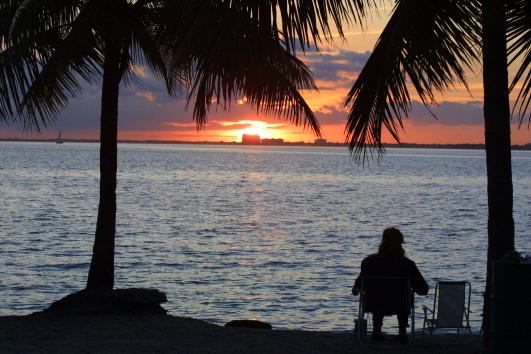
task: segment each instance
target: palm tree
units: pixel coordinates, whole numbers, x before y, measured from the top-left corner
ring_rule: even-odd
[[[147,66],[157,77],[164,81],[170,95],[189,89],[188,102],[194,102],[194,115],[199,127],[203,127],[212,101],[227,109],[235,96],[245,96],[250,104],[259,111],[285,116],[292,122],[309,127],[319,137],[320,128],[311,110],[298,91],[302,89],[316,89],[306,66],[294,56],[297,45],[305,49],[308,45],[332,38],[332,26],[342,32],[342,22],[361,21],[372,0],[325,0],[302,0],[295,4],[290,0],[253,1],[223,0],[5,0],[0,3],[0,121],[22,120],[26,128],[38,130],[53,121],[70,99],[81,92],[83,81],[101,82],[100,183],[100,197],[93,254],[86,288],[91,294],[113,290],[114,283],[114,251],[115,247],[118,101],[120,85],[134,79],[136,65]]]
[[[531,81],[530,74],[531,14],[529,1],[521,0],[494,1],[480,0],[463,1],[451,0],[429,1],[397,0],[392,16],[382,33],[369,59],[347,97],[346,104],[352,104],[345,130],[352,150],[360,160],[374,153],[382,154],[384,150],[381,138],[383,128],[387,129],[395,140],[399,143],[399,129],[403,128],[402,122],[411,110],[410,84],[426,106],[435,103],[435,94],[447,90],[457,83],[466,84],[465,69],[471,69],[475,62],[483,62],[485,137],[487,164],[488,196],[489,217],[488,222],[488,245],[487,264],[500,259],[506,252],[514,250],[514,224],[512,214],[512,187],[510,141],[510,113],[507,62],[509,56],[513,62],[522,62],[510,88],[515,87],[519,79],[525,77],[523,87],[518,96],[520,118],[524,119],[531,97],[530,93]],[[491,268],[487,265],[487,276],[483,318],[485,333],[489,332],[490,316]],[[510,42],[509,52],[506,47],[508,38]]]
[[[101,78],[100,196],[93,254],[86,287],[88,291],[101,292],[112,290],[114,283],[114,256],[115,240],[118,100],[120,84],[133,78],[135,65],[147,65],[155,75],[165,81],[169,92],[174,93],[187,85],[190,77],[202,85],[193,87],[192,92],[198,90],[194,114],[200,123],[204,123],[207,111],[214,97],[221,104],[228,102],[236,94],[247,95],[256,107],[267,110],[274,108],[278,114],[285,114],[297,123],[302,122],[309,125],[317,135],[321,132],[313,114],[298,92],[299,89],[313,89],[314,85],[306,67],[281,47],[279,42],[268,32],[256,29],[268,51],[246,63],[248,72],[233,72],[223,77],[225,67],[206,67],[197,64],[205,58],[194,57],[197,51],[190,50],[182,55],[170,55],[169,48],[163,47],[158,36],[162,19],[170,7],[174,14],[171,24],[183,21],[177,16],[185,10],[182,2],[138,1],[77,1],[47,2],[35,0],[31,1],[10,1],[2,4],[2,18],[6,19],[1,38],[3,45],[1,78],[7,89],[2,101],[2,117],[5,121],[12,114],[18,114],[29,127],[38,128],[52,120],[68,102],[69,97],[78,94],[81,88],[80,80],[95,81]],[[232,38],[225,38],[229,46],[239,39],[240,33],[233,33]],[[265,84],[258,86],[252,75],[259,75]],[[241,55],[250,56],[246,48],[239,48],[245,51]]]

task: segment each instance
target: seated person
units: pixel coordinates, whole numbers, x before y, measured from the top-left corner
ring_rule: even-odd
[[[429,287],[414,262],[406,257],[402,244],[404,240],[403,234],[397,229],[392,227],[384,230],[381,243],[377,254],[370,255],[363,260],[361,264],[361,271],[352,289],[352,293],[356,296],[361,288],[361,278],[365,276],[375,276],[404,277],[409,279],[410,287],[419,295],[427,295]],[[387,297],[386,302],[379,309],[373,308],[368,311],[373,313],[373,330],[371,340],[383,340],[381,328],[383,324],[383,319],[384,315],[397,315],[399,326],[399,334],[398,339],[402,342],[407,342],[407,337],[406,328],[408,324],[409,309],[404,308],[400,309],[400,305],[388,300],[394,298],[398,301],[393,293],[399,293],[398,283],[387,282],[386,284],[376,283],[372,290],[373,297]]]

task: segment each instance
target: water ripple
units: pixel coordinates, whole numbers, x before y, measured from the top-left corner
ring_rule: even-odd
[[[169,301],[166,306],[172,314],[195,317],[219,323],[236,318],[255,318],[270,322],[276,327],[322,330],[350,330],[357,301],[349,292],[363,257],[376,251],[382,229],[394,224],[405,232],[407,254],[414,259],[432,288],[437,280],[470,280],[473,287],[472,324],[479,329],[485,271],[487,206],[484,151],[391,149],[381,163],[362,168],[353,164],[347,151],[339,148],[137,145],[119,144],[118,209],[116,248],[116,287],[155,287],[167,293]],[[89,266],[98,204],[98,145],[90,144],[0,143],[0,175],[3,212],[0,216],[0,315],[23,314],[42,309],[59,298],[84,287]],[[519,151],[513,153],[514,201],[517,249],[530,253],[531,247],[531,163],[531,152]],[[417,305],[431,303],[431,297],[418,297]]]

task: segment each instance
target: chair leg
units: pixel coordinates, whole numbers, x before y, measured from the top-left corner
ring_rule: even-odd
[[[415,337],[415,315],[414,310],[413,308],[412,314],[412,318],[411,335],[411,341],[413,341]]]

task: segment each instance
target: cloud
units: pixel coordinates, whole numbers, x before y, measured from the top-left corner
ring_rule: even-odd
[[[444,101],[437,106],[430,106],[429,108],[433,114],[430,113],[423,104],[417,101],[413,101],[412,106],[412,111],[409,116],[413,124],[418,125],[422,125],[439,124],[452,126],[459,125],[483,125],[483,110],[481,101],[470,101],[463,103]]]
[[[146,99],[151,102],[153,102],[155,99],[153,93],[147,91],[141,92],[143,91],[137,91],[136,94],[136,96],[144,97]]]
[[[444,101],[437,106],[430,106],[429,108],[433,114],[420,102],[412,101],[412,111],[410,112],[408,120],[415,125],[428,125],[439,124],[448,126],[465,125],[484,125],[483,116],[482,101],[470,101],[463,103]],[[348,117],[349,107],[344,108],[340,106],[324,105],[314,112],[322,125],[326,125],[345,124]]]
[[[196,127],[196,123],[182,123],[170,122],[166,122],[166,125],[170,126],[175,127],[189,128]]]
[[[348,113],[348,109],[342,110],[344,109],[330,105],[326,105],[318,109],[315,114],[319,121],[323,125],[328,125],[345,124],[347,117]]]
[[[351,87],[355,79],[367,61],[371,53],[366,51],[362,53],[348,50],[337,50],[339,51],[316,53],[318,52],[308,52],[303,60],[311,69],[320,90],[332,89],[342,87]]]

